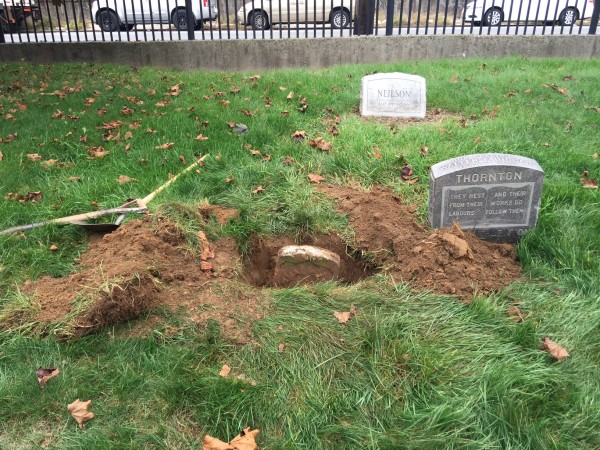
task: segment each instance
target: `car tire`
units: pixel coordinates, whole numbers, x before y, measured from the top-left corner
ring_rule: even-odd
[[[172,18],[172,23],[178,31],[188,31],[188,24],[186,11],[183,9],[178,9],[173,13]],[[195,19],[192,14],[193,23]],[[192,25],[193,28],[196,25]]]
[[[194,30],[198,31],[203,29],[203,24],[205,23],[201,20],[199,21],[198,21],[194,27]]]
[[[342,9],[337,9],[331,13],[330,17],[330,21],[332,28],[339,29],[348,27],[350,23],[350,15],[346,10]]]
[[[263,11],[255,11],[250,14],[249,21],[251,25],[253,30],[268,30],[270,27],[268,18],[267,14]]]
[[[579,15],[577,9],[573,8],[565,8],[560,14],[558,20],[558,24],[562,26],[570,26],[574,25],[577,20],[579,19]]]
[[[119,30],[119,20],[115,12],[108,10],[103,10],[99,12],[98,11],[96,23],[100,27],[102,31],[107,32],[113,32]]]
[[[120,31],[130,31],[136,26],[133,24],[121,24],[120,27]]]
[[[484,14],[483,21],[483,25],[488,26],[496,26],[500,25],[503,19],[503,14],[501,9],[497,8],[491,8]]]

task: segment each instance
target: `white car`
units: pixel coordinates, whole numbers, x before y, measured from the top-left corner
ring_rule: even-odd
[[[186,12],[185,0],[94,0],[91,9],[94,20],[103,31],[110,32],[121,30],[130,30],[136,25],[172,24],[180,31],[188,30],[188,22]],[[195,29],[200,29],[205,21],[217,19],[218,13],[217,0],[192,0],[192,10],[193,20],[191,25]]]
[[[352,20],[351,13],[355,9],[354,0],[254,0],[245,4],[237,13],[238,21],[243,25],[251,25],[254,30],[265,30],[270,28],[271,24],[278,23],[330,23],[333,28],[345,28],[349,26]]]
[[[554,22],[564,26],[571,26],[578,20],[591,17],[594,5],[593,0],[477,0],[465,5],[463,16],[464,22],[481,22],[485,25],[497,26],[505,21],[513,22],[520,21],[532,21]]]

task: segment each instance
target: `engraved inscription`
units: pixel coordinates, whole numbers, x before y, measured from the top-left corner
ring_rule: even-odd
[[[363,77],[361,83],[361,115],[366,116],[399,117],[408,117],[421,118],[426,116],[426,86],[425,79],[420,76],[400,73],[381,73]]]
[[[488,228],[502,226],[529,226],[530,209],[531,199],[533,192],[533,183],[524,183],[520,184],[508,183],[501,185],[483,185],[467,187],[444,187],[442,191],[442,226],[450,226],[455,221],[460,221],[462,228]]]

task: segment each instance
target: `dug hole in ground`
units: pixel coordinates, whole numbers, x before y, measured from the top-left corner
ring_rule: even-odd
[[[340,256],[339,282],[350,284],[377,273],[387,274],[396,282],[408,282],[413,290],[425,290],[453,296],[448,301],[470,301],[477,293],[489,293],[508,285],[522,275],[514,245],[485,242],[457,227],[433,230],[418,223],[414,207],[407,206],[390,190],[377,187],[364,191],[348,187],[317,185],[314,193],[334,200],[340,213],[347,215],[354,238],[349,244],[334,234],[307,237],[298,242],[291,236],[277,236],[267,239],[253,239],[248,257],[243,259],[237,249],[237,242],[229,237],[212,243],[204,239],[199,250],[194,250],[183,231],[166,216],[149,216],[128,222],[112,233],[91,241],[88,250],[79,257],[79,270],[63,278],[44,277],[24,283],[20,291],[39,302],[39,311],[33,319],[44,329],[55,328],[65,337],[76,337],[91,333],[105,326],[135,318],[144,312],[163,307],[175,310],[185,309],[191,321],[201,327],[211,320],[220,322],[223,337],[241,345],[252,339],[252,324],[266,314],[270,297],[264,287],[271,288],[276,255],[281,247],[292,244],[311,245],[326,249]],[[238,219],[236,210],[213,205],[201,207],[199,217],[214,218],[220,223]],[[140,336],[153,328],[159,318],[150,316],[136,325],[130,331]]]

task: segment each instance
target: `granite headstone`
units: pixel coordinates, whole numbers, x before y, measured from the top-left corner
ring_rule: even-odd
[[[431,166],[428,217],[430,225],[434,228],[452,226],[455,221],[464,229],[472,231],[482,239],[498,242],[517,242],[525,232],[536,225],[539,209],[544,173],[542,169],[535,160],[517,155],[493,153],[463,156],[441,162]]]
[[[425,79],[420,76],[401,73],[382,73],[363,77],[361,81],[361,115],[366,116],[413,118],[424,118],[426,114],[426,86]]]

